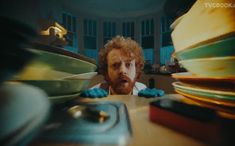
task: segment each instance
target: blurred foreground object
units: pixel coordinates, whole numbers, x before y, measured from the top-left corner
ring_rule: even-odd
[[[19,72],[36,54],[30,50],[33,42],[37,35],[37,33],[30,27],[25,24],[10,18],[0,17],[0,34],[1,32],[0,41],[1,45],[0,54],[0,58],[2,59],[2,63],[0,65],[0,105],[0,120],[1,118],[0,127],[0,145],[3,146],[21,145],[22,146],[27,145],[30,141],[36,134],[40,128],[47,118],[49,113],[50,104],[48,100],[45,92],[38,88],[31,86],[23,84],[17,83],[13,83],[3,82],[9,79],[15,74]]]
[[[64,102],[78,96],[82,90],[85,90],[88,86],[91,80],[98,72],[94,72],[97,67],[96,65],[87,61],[64,54],[57,53],[56,51],[47,51],[40,49],[30,49],[38,55],[20,72],[21,73],[16,74],[12,80],[25,83],[36,86],[44,90],[48,95],[50,100],[57,102]]]
[[[8,79],[14,74],[21,70],[23,66],[25,66],[28,61],[31,60],[34,55],[35,54],[27,49],[30,48],[32,40],[37,36],[37,33],[32,29],[26,25],[15,20],[8,18],[4,17],[0,17],[0,34],[1,32],[0,39],[1,46],[0,53],[0,58],[2,59],[2,63],[0,65],[1,70],[0,73],[0,83]]]
[[[1,131],[0,132],[0,146],[22,145],[20,146],[25,145],[38,133],[40,128],[48,117],[49,113],[50,104],[47,98],[47,94],[38,88],[31,86],[19,83],[4,83],[0,88],[0,104],[1,102],[0,111],[0,120],[1,118],[0,127]]]

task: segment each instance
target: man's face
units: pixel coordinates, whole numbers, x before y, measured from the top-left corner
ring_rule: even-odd
[[[106,78],[112,89],[115,95],[116,94],[130,94],[135,84],[136,76],[136,71],[135,60],[132,60],[126,55],[121,51],[117,49],[112,49],[114,50],[110,51],[107,57],[108,73],[106,76]]]

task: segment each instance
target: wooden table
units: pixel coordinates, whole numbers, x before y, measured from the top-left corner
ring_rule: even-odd
[[[128,109],[132,128],[133,132],[133,136],[128,146],[203,146],[207,145],[190,137],[173,130],[166,127],[150,121],[148,116],[149,112],[149,102],[150,102],[157,99],[151,98],[150,99],[141,97],[133,96],[114,95],[110,96],[106,97],[108,98],[94,99],[90,99],[86,98],[79,101],[85,102],[104,101],[120,101],[126,104],[126,105]],[[33,146],[37,145],[38,146],[54,146],[77,146],[80,144],[44,144],[40,142],[36,144],[34,143],[30,144]],[[181,95],[175,94],[168,94],[164,96],[167,97],[177,97],[181,98]]]

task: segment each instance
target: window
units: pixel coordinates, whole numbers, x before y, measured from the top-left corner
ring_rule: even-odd
[[[143,49],[153,49],[154,47],[154,24],[153,19],[148,19],[141,22],[141,31],[142,41],[142,45]]]
[[[164,34],[164,32],[168,32],[171,31],[170,25],[173,23],[173,18],[165,16],[164,15],[161,19],[161,30]]]
[[[161,47],[160,54],[160,64],[163,65],[168,65],[171,59],[172,55],[172,54],[174,51],[174,50],[173,46],[167,46],[165,47]]]
[[[124,37],[129,37],[133,39],[134,39],[134,33],[135,35],[134,30],[135,30],[134,27],[134,22],[123,22],[122,27],[122,33]]]
[[[172,22],[173,24],[173,19],[169,17],[167,17],[165,16],[161,18],[161,24],[162,40],[162,46],[168,46],[172,45],[171,33],[171,29],[170,26]]]
[[[84,22],[84,47],[87,49],[95,49],[97,48],[96,43],[97,27],[96,27],[97,25],[95,20],[91,20],[85,19]]]
[[[112,22],[104,22],[103,25],[103,36],[104,34],[103,39],[104,42],[102,43],[106,44],[108,40],[109,40],[116,35],[116,23]]]
[[[163,33],[162,34],[162,46],[169,46],[173,45],[171,37],[171,32],[165,32]]]
[[[68,46],[74,47],[75,45],[76,47],[75,40],[77,38],[76,33],[76,17],[71,15],[72,14],[64,13],[63,12],[62,17],[63,25],[67,30],[66,40],[68,41]]]

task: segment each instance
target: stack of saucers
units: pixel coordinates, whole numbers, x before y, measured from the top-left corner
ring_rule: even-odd
[[[190,72],[184,73],[179,73],[173,74],[173,77],[180,81],[173,83],[176,92],[206,105],[223,111],[227,111],[235,113],[235,91],[235,20],[235,9],[215,6],[214,3],[218,2],[217,4],[233,3],[233,0],[216,0],[212,2],[209,0],[198,0],[187,13],[175,21],[172,25],[173,30],[172,35],[172,39],[174,44],[176,56],[182,66]],[[214,19],[216,18],[222,18],[220,19]]]

